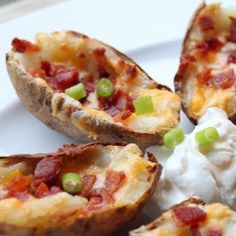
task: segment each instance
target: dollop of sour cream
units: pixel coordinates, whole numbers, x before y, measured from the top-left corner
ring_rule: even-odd
[[[181,202],[191,197],[198,197],[208,203],[215,202],[220,202],[228,204],[232,209],[236,210],[236,127],[227,117],[226,113],[220,109],[216,108],[209,108],[205,114],[201,118],[191,134],[187,135],[182,143],[176,146],[173,152],[167,160],[164,167],[157,189],[149,204],[146,209],[146,213],[151,216],[155,216],[162,211],[168,209],[172,206]],[[209,127],[216,128],[220,136],[220,140],[211,145],[206,147],[199,147],[195,140],[195,133]]]

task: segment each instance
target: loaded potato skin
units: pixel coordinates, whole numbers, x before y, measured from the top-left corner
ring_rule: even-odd
[[[231,236],[235,235],[236,231],[236,213],[227,206],[220,203],[214,203],[207,205],[199,199],[192,198],[180,204],[175,206],[171,209],[163,214],[148,225],[144,226],[130,232],[130,236],[183,236],[181,235],[188,236]]]
[[[15,38],[12,42],[12,51],[7,54],[6,61],[9,74],[13,85],[21,101],[30,112],[50,127],[69,136],[82,143],[93,140],[124,141],[138,144],[141,148],[157,143],[161,143],[163,134],[172,128],[177,126],[179,121],[180,99],[165,86],[157,83],[153,80],[137,65],[130,59],[115,49],[99,41],[78,33],[70,31],[37,34],[35,43]]]
[[[236,13],[235,9],[222,8],[220,4],[208,4],[202,3],[194,15],[191,21],[183,42],[182,50],[180,60],[180,64],[174,80],[176,93],[181,97],[182,105],[183,110],[192,122],[196,123],[198,118],[202,116],[209,107],[217,107],[223,109],[231,120],[235,122],[236,113],[235,106],[236,102],[235,93],[235,81],[236,77],[235,68],[236,34],[235,36],[236,17]]]
[[[123,224],[133,218],[146,202],[152,194],[159,177],[161,169],[158,163],[144,159],[140,150],[135,144],[126,144],[117,143],[114,146],[107,143],[91,143],[84,145],[65,145],[56,152],[47,154],[21,155],[16,155],[0,158],[0,170],[1,174],[0,187],[0,225],[1,235],[67,235],[71,236],[94,235],[108,235]],[[81,188],[72,193],[72,189],[77,182],[72,177],[71,172],[73,175],[79,175]]]

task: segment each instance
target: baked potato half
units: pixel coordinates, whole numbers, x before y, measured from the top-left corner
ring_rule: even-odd
[[[170,210],[166,212],[160,217],[155,220],[147,226],[141,226],[140,228],[130,232],[130,236],[178,236],[182,235],[187,236],[231,236],[236,235],[236,212],[232,211],[228,206],[223,205],[219,203],[215,203],[207,205],[205,205],[199,200],[195,199],[191,199],[174,207]]]
[[[136,144],[121,144],[111,145],[107,143],[90,143],[82,145],[65,145],[56,152],[47,154],[23,155],[16,155],[5,157],[0,157],[0,234],[3,235],[33,236],[40,235],[54,235],[58,236],[62,235],[71,236],[108,235],[124,223],[134,217],[150,197],[153,191],[160,174],[160,167],[157,162],[149,161],[144,159],[140,150]]]
[[[163,134],[170,129],[177,126],[179,122],[180,100],[169,88],[154,81],[137,65],[129,58],[115,49],[97,40],[75,32],[68,31],[64,32],[44,33],[37,34],[35,43],[15,38],[12,42],[12,50],[6,56],[7,67],[13,85],[20,99],[26,108],[38,118],[50,127],[68,135],[78,141],[87,142],[92,140],[119,141],[125,141],[131,143],[137,143],[141,148],[152,144],[161,143]]]
[[[199,8],[194,15],[184,39],[182,49],[179,68],[175,78],[175,92],[181,97],[182,107],[188,117],[195,123],[199,117],[201,117],[209,107],[217,107],[224,110],[232,121],[236,122],[236,85],[235,87],[236,74],[236,8],[224,8],[219,4],[214,4],[206,5],[204,2]]]

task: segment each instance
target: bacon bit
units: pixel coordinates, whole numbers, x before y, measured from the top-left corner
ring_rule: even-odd
[[[231,63],[236,64],[236,51],[231,51],[233,52],[230,52],[228,56],[227,63],[230,64]]]
[[[214,29],[214,23],[210,16],[205,16],[207,15],[203,16],[202,16],[198,18],[198,22],[200,27],[202,31],[206,31]]]
[[[208,53],[212,51],[216,52],[216,51],[220,50],[223,45],[223,43],[219,40],[216,38],[210,38],[208,39],[204,42],[197,45],[196,48],[202,55],[206,55]]]
[[[191,236],[201,236],[201,232],[198,230],[200,229],[194,228],[190,231],[192,231],[191,234]]]
[[[57,176],[59,174],[62,162],[62,158],[58,157],[54,157],[53,156],[49,157],[46,157],[39,161],[36,166],[34,174],[35,178],[41,181],[45,181],[46,182],[51,180]]]
[[[87,207],[88,210],[100,210],[110,204],[114,203],[114,199],[110,193],[105,189],[102,188],[95,191],[94,192],[90,197],[88,206]]]
[[[108,62],[107,58],[105,54],[106,49],[104,48],[95,48],[97,49],[93,50],[92,54],[94,58],[97,62],[98,64],[101,68],[105,68]]]
[[[215,75],[211,75],[211,70],[207,69],[201,73],[197,74],[196,77],[200,83],[206,84],[208,86],[219,89],[226,89],[232,87],[235,83],[235,74],[233,69],[229,69],[228,71],[220,73]]]
[[[124,183],[126,179],[126,176],[124,172],[123,171],[117,172],[119,171],[109,170],[106,173],[105,184],[104,182],[104,187],[108,192],[113,194],[114,193],[118,191],[119,189]]]
[[[138,73],[137,66],[135,65],[126,63],[125,61],[121,59],[121,60],[118,61],[118,65],[119,69],[124,71],[124,72],[127,76],[127,80],[131,80],[136,78]]]
[[[204,211],[197,207],[180,206],[172,209],[172,214],[177,224],[181,226],[196,226],[200,223],[205,221],[207,217],[206,213]]]
[[[119,89],[115,91],[111,99],[99,99],[99,107],[100,109],[105,111],[113,117],[118,115],[124,111],[125,113],[123,115],[124,119],[127,115],[131,115],[135,110],[134,107],[133,103],[133,99],[129,95],[128,93],[122,90]]]
[[[28,53],[32,52],[36,52],[40,50],[39,49],[38,45],[32,43],[26,40],[17,38],[14,38],[12,41],[11,45],[12,45],[14,51],[21,53],[28,52],[26,53],[30,52]]]
[[[229,17],[231,21],[231,25],[229,33],[226,37],[226,38],[228,41],[236,43],[236,18],[232,17]]]
[[[196,74],[196,78],[198,81],[199,82],[208,86],[209,86],[209,81],[208,83],[210,76],[211,78],[211,70],[212,69],[208,68],[206,69],[201,72]]]
[[[6,184],[6,188],[11,192],[14,193],[18,192],[22,192],[26,191],[27,192],[30,188],[30,184],[31,186],[32,180],[33,180],[32,175],[28,175],[26,176],[22,176],[14,179]]]
[[[115,91],[113,96],[111,100],[111,104],[117,108],[118,110],[122,111],[127,110],[131,110],[129,111],[133,112],[135,111],[132,99],[127,92],[119,89]]]
[[[206,235],[211,236],[222,236],[222,230],[220,229],[211,228],[208,230],[208,234]]]
[[[40,198],[46,196],[47,196],[47,195],[49,191],[48,187],[47,186],[44,182],[41,182],[37,188],[34,194],[34,195],[36,198]]]
[[[195,62],[196,60],[196,59],[193,55],[189,54],[184,54],[186,55],[182,55],[180,61],[180,65],[178,71],[178,75],[183,76],[187,69],[190,64]]]
[[[78,75],[79,77],[78,71],[76,68],[72,69],[69,69],[62,65],[51,64],[51,63],[45,60],[42,60],[41,63],[41,70],[46,74],[46,78],[45,79],[47,82],[52,88],[53,89],[59,92],[64,92],[64,90],[78,83]]]
[[[85,89],[88,94],[95,91],[95,86],[96,88],[94,78],[92,75],[88,75],[84,77],[80,80],[84,83]]]
[[[83,188],[80,195],[84,197],[89,197],[92,192],[94,184],[95,184],[96,180],[97,179],[95,175],[87,175],[83,176],[82,180],[82,184]]]
[[[148,161],[152,162],[157,164],[157,161],[153,153],[149,152],[147,152]],[[155,166],[150,166],[148,167],[148,171],[151,173],[155,173],[157,169],[157,165],[153,165]]]

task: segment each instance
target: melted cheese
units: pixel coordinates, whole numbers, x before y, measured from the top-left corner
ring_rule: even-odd
[[[105,54],[109,62],[109,70],[113,71],[116,76],[116,87],[128,92],[131,96],[141,94],[148,96],[152,96],[155,109],[153,114],[141,116],[137,116],[135,113],[127,119],[117,122],[106,112],[99,110],[97,98],[95,93],[91,93],[83,105],[79,102],[72,99],[66,95],[55,93],[52,100],[52,115],[62,121],[66,121],[70,119],[73,124],[96,139],[96,134],[86,123],[86,119],[93,119],[97,122],[106,122],[131,129],[136,132],[145,133],[149,133],[164,132],[169,129],[178,125],[178,121],[180,108],[180,100],[178,96],[169,91],[156,89],[156,83],[148,78],[146,74],[126,58],[122,58],[116,51],[96,40],[85,38],[78,38],[74,33],[62,32],[55,32],[50,34],[44,33],[36,35],[36,42],[40,48],[40,52],[27,54],[15,53],[17,58],[23,65],[25,69],[38,67],[42,58],[53,62],[65,64],[65,66],[76,66],[81,74],[86,74],[88,70],[92,71],[96,69],[95,63],[86,57],[82,63],[78,58],[78,54],[81,52],[88,54],[97,48],[102,48],[106,49]],[[137,77],[133,80],[127,80],[127,76],[125,69],[121,69],[119,65],[121,58],[127,64],[136,68],[137,72]],[[74,114],[74,120],[68,112],[68,108],[70,104],[84,111]],[[62,96],[65,100],[65,103],[60,110],[57,108]],[[41,84],[46,83],[43,80]],[[76,119],[79,117],[83,120]]]

